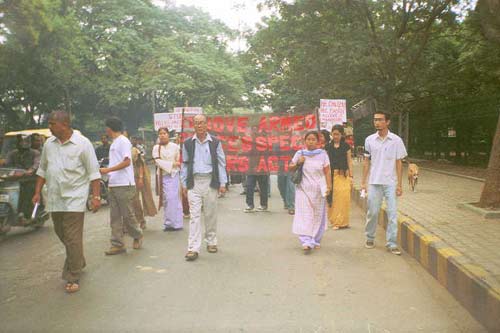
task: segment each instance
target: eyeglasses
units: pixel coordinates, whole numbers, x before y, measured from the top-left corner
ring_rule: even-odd
[[[204,121],[195,121],[194,124],[195,126],[206,125],[206,122]]]

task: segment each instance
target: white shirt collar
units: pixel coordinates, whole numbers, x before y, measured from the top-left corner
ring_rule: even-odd
[[[49,137],[50,138],[46,140],[56,142],[62,145],[69,143],[78,144],[79,140],[79,138],[78,134],[74,129],[73,132],[70,138],[65,142],[64,143],[60,141],[57,137],[53,136]]]
[[[388,133],[386,137],[384,138],[381,137],[378,133],[377,131],[376,135],[377,134],[376,138],[381,141],[386,141],[384,140],[388,139],[392,140],[393,138],[393,132],[392,134],[389,130]]]
[[[206,141],[212,141],[212,138],[208,132],[206,135],[205,141],[201,142],[198,138],[196,134],[196,132],[193,137],[193,139],[199,141],[197,142],[204,143]]]

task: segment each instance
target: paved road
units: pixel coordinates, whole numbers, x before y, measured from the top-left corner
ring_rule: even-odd
[[[291,233],[291,217],[285,213],[274,185],[270,213],[243,214],[244,200],[235,188],[220,203],[219,254],[209,254],[203,251],[196,262],[188,263],[183,260],[188,232],[161,233],[159,218],[150,219],[143,250],[130,250],[125,256],[105,257],[103,252],[108,246],[107,210],[86,216],[85,248],[88,265],[82,280],[82,290],[73,296],[62,292],[63,283],[59,278],[64,252],[49,223],[44,229],[34,232],[17,231],[0,241],[0,332],[43,332],[216,332],[483,332],[483,328],[415,261],[407,256],[397,257],[384,251],[382,233],[378,234],[376,250],[363,249],[362,212],[353,206],[352,228],[344,231],[327,231],[322,248],[308,256],[302,254],[297,240]]]

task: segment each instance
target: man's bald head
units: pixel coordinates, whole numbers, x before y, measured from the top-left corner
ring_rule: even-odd
[[[196,122],[205,122],[206,124],[207,120],[206,116],[202,114],[199,114],[197,115],[192,119]]]
[[[193,119],[195,132],[198,138],[203,138],[206,136],[207,130],[207,119],[204,115],[200,114],[196,115]]]

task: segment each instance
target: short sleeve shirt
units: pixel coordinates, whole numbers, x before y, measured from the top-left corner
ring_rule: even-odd
[[[332,170],[342,170],[344,171],[349,169],[347,157],[347,152],[352,148],[345,142],[341,142],[338,148],[335,148],[333,141],[327,146],[327,150],[330,161],[330,165]]]
[[[125,136],[121,135],[116,138],[113,141],[110,148],[109,161],[109,166],[112,167],[119,164],[125,160],[127,157],[131,162],[129,166],[120,170],[114,171],[109,173],[109,187],[128,186],[135,186],[134,172],[132,160],[132,146],[129,140]]]
[[[54,137],[50,137],[45,144],[42,151],[40,165],[37,171],[37,175],[45,179],[48,193],[46,200],[46,209],[50,212],[85,212],[89,189],[89,182],[100,178],[99,165],[91,142],[81,134],[74,132],[68,141],[63,143]]]
[[[370,167],[369,184],[380,185],[397,185],[396,161],[402,159],[407,156],[407,151],[401,138],[390,131],[384,140],[376,133],[367,137],[365,141],[365,157],[370,158]]]

